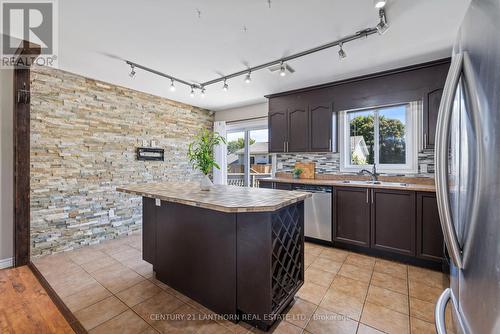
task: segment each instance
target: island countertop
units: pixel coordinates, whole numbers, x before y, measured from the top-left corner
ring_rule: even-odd
[[[220,185],[214,185],[210,191],[201,191],[199,183],[189,182],[157,182],[116,187],[117,191],[170,202],[205,208],[218,211],[230,213],[247,212],[262,212],[275,211],[281,208],[303,200],[311,196],[311,194],[305,192],[243,187]]]

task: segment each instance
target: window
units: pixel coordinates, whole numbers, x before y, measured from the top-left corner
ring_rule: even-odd
[[[227,138],[227,184],[232,185],[258,187],[258,181],[259,179],[271,176],[272,168],[272,161],[271,156],[268,152],[268,138],[267,119],[243,122],[232,123],[228,125]]]
[[[416,112],[421,106],[420,101],[398,105],[360,110],[346,111],[342,112],[341,137],[342,142],[341,153],[341,171],[358,171],[364,168],[370,168],[376,163],[378,171],[387,172],[406,172],[411,173],[416,172],[416,139],[412,137],[417,133],[416,128]]]

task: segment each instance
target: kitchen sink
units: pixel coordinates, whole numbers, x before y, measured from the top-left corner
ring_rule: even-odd
[[[407,183],[391,182],[373,181],[369,180],[371,181],[362,180],[364,181],[350,180],[345,180],[341,182],[346,184],[369,185],[373,185],[392,186],[405,187],[409,185]]]

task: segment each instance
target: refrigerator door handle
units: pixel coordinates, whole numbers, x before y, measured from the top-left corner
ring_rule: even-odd
[[[457,239],[452,220],[448,192],[448,149],[449,129],[454,100],[454,95],[458,86],[460,78],[462,74],[463,57],[463,53],[458,53],[453,58],[444,88],[442,99],[439,110],[436,128],[436,148],[435,152],[436,170],[436,194],[441,226],[450,257],[456,267],[463,269],[460,246]]]
[[[435,308],[435,325],[437,333],[438,334],[446,334],[446,325],[445,316],[446,306],[451,297],[451,292],[450,288],[446,288],[443,292],[436,303]]]

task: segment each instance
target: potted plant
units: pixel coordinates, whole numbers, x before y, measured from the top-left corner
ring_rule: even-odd
[[[301,174],[303,173],[303,169],[301,168],[294,168],[292,172],[292,173],[294,179],[299,179]]]
[[[194,169],[197,169],[203,173],[203,177],[201,181],[201,190],[208,191],[213,184],[209,176],[213,169],[214,168],[220,169],[220,166],[216,162],[214,156],[214,148],[215,146],[226,142],[225,138],[221,136],[217,133],[203,128],[196,136],[193,142],[190,143],[188,149],[188,158]]]

